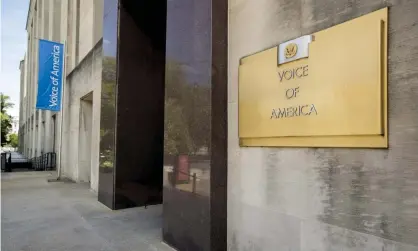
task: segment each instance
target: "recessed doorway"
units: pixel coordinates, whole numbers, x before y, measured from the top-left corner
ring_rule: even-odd
[[[78,148],[78,181],[83,182],[90,183],[91,179],[91,143],[92,125],[93,93],[91,92],[85,96],[80,99],[79,133]]]

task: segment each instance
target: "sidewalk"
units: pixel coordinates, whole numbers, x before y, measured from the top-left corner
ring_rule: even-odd
[[[1,250],[8,251],[24,250],[39,251],[52,251],[71,250],[90,251],[101,250],[105,251],[128,250],[151,251],[149,250],[173,251],[170,247],[161,242],[162,212],[162,205],[150,206],[146,208],[137,208],[115,211],[109,209],[97,201],[97,195],[90,191],[87,185],[65,182],[56,182],[48,183],[47,179],[55,176],[55,172],[18,172],[16,173],[2,173],[1,181],[2,201],[2,237]]]

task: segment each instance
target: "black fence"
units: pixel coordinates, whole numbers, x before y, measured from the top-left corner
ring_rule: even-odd
[[[11,153],[5,152],[7,153],[1,153],[1,170],[5,172],[10,172],[20,170],[33,170],[37,171],[56,170],[56,155],[54,152],[46,153],[40,156],[31,159],[12,157]]]
[[[56,170],[56,153],[52,152],[48,153],[46,153],[38,157],[33,157],[35,158],[30,159],[31,165],[32,163],[32,168],[36,171]]]
[[[201,194],[210,190],[205,188],[205,185],[209,183],[209,178],[201,175],[210,170],[210,160],[209,156],[205,155],[192,155],[182,154],[178,155],[164,156],[164,165],[171,168],[166,170],[168,173],[168,181],[171,186],[185,190],[189,192]],[[195,173],[196,170],[199,174]]]
[[[7,155],[8,157],[7,153],[1,153],[1,171],[6,171],[7,167],[6,167],[8,159]]]

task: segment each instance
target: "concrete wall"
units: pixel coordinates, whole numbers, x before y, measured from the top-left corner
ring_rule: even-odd
[[[83,182],[90,182],[91,178],[91,166],[92,162],[91,155],[91,145],[92,123],[93,116],[92,109],[93,102],[92,97],[92,92],[87,97],[83,97],[80,101],[79,121],[79,125],[78,158],[78,166],[79,168],[78,179]]]
[[[31,157],[39,156],[43,152],[53,151],[57,153],[57,168],[62,167],[63,175],[77,181],[85,181],[91,179],[91,188],[97,191],[98,183],[99,138],[100,130],[99,122],[100,110],[101,54],[101,44],[95,47],[102,37],[103,0],[79,0],[75,1],[51,0],[31,0],[29,6],[27,30],[28,34],[28,46],[25,61],[25,78],[26,96],[22,101],[22,127],[24,132],[23,149],[26,156]],[[63,110],[59,112],[41,111],[35,110],[37,83],[37,38],[47,39],[60,42],[65,44],[66,52],[63,85]],[[93,91],[91,133],[91,146],[88,150],[86,144],[79,142],[80,107],[80,101],[82,97]],[[80,168],[89,166],[87,162],[91,161],[91,175],[80,173]],[[81,157],[81,162],[79,158],[80,145],[83,153],[92,152]],[[91,159],[86,161],[86,155]],[[83,164],[79,167],[78,162]]]
[[[94,0],[93,17],[93,24],[92,28],[93,32],[93,47],[103,36],[103,20],[104,4],[104,0]]]
[[[26,63],[25,62],[25,57],[24,55],[24,59],[20,61],[19,70],[20,68],[20,90],[21,90],[20,94],[19,107],[19,122],[18,127],[19,131],[18,138],[19,142],[18,151],[22,153],[23,152],[24,144],[25,130],[24,126],[25,120],[24,112],[25,108],[25,68]]]
[[[38,39],[47,39],[62,42],[59,38],[60,22],[60,12],[62,0],[39,0],[37,1],[30,1],[26,28],[28,35],[27,50],[25,56],[25,73],[23,77],[25,83],[21,88],[21,94],[20,118],[21,124],[20,126],[21,132],[18,133],[23,136],[20,147],[26,157],[32,157],[39,156],[42,152],[44,153],[53,151],[53,136],[50,129],[51,125],[51,117],[53,114],[49,111],[43,111],[35,110],[37,87],[37,76],[38,64],[37,60],[38,48]]]
[[[62,150],[62,175],[67,177],[75,181],[85,181],[80,179],[83,166],[79,166],[79,148],[86,147],[83,142],[79,142],[80,126],[80,104],[85,96],[92,92],[93,94],[92,117],[91,146],[90,151],[91,155],[91,188],[97,192],[98,184],[99,152],[100,128],[100,105],[102,50],[101,44],[99,44],[89,52],[83,60],[66,78],[66,85],[64,93],[63,121]]]
[[[25,93],[24,94],[25,84],[25,59],[21,60],[19,65],[20,75],[20,90],[22,90],[20,93],[20,100],[19,107],[21,107],[23,108],[19,110],[19,129],[24,123],[23,119],[24,117],[24,113],[23,104]]]
[[[418,98],[418,15],[418,1],[392,0],[387,1],[369,0],[346,1],[340,0],[229,0],[229,40],[228,147],[228,250],[418,250]],[[369,149],[275,148],[240,148],[238,144],[238,64],[241,57],[272,47],[290,39],[321,30],[389,5],[389,58],[388,62],[389,110],[389,150]]]
[[[94,1],[90,0],[80,0],[80,6],[79,11],[80,15],[79,20],[80,24],[78,32],[79,32],[78,39],[79,37],[79,59],[82,60],[87,54],[94,45],[93,43],[94,31],[93,27],[94,23]]]

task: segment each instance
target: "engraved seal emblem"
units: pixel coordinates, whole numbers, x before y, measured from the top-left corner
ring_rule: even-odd
[[[293,43],[288,44],[285,48],[284,54],[285,54],[286,59],[288,59],[294,57],[296,55],[298,48],[297,44]]]

